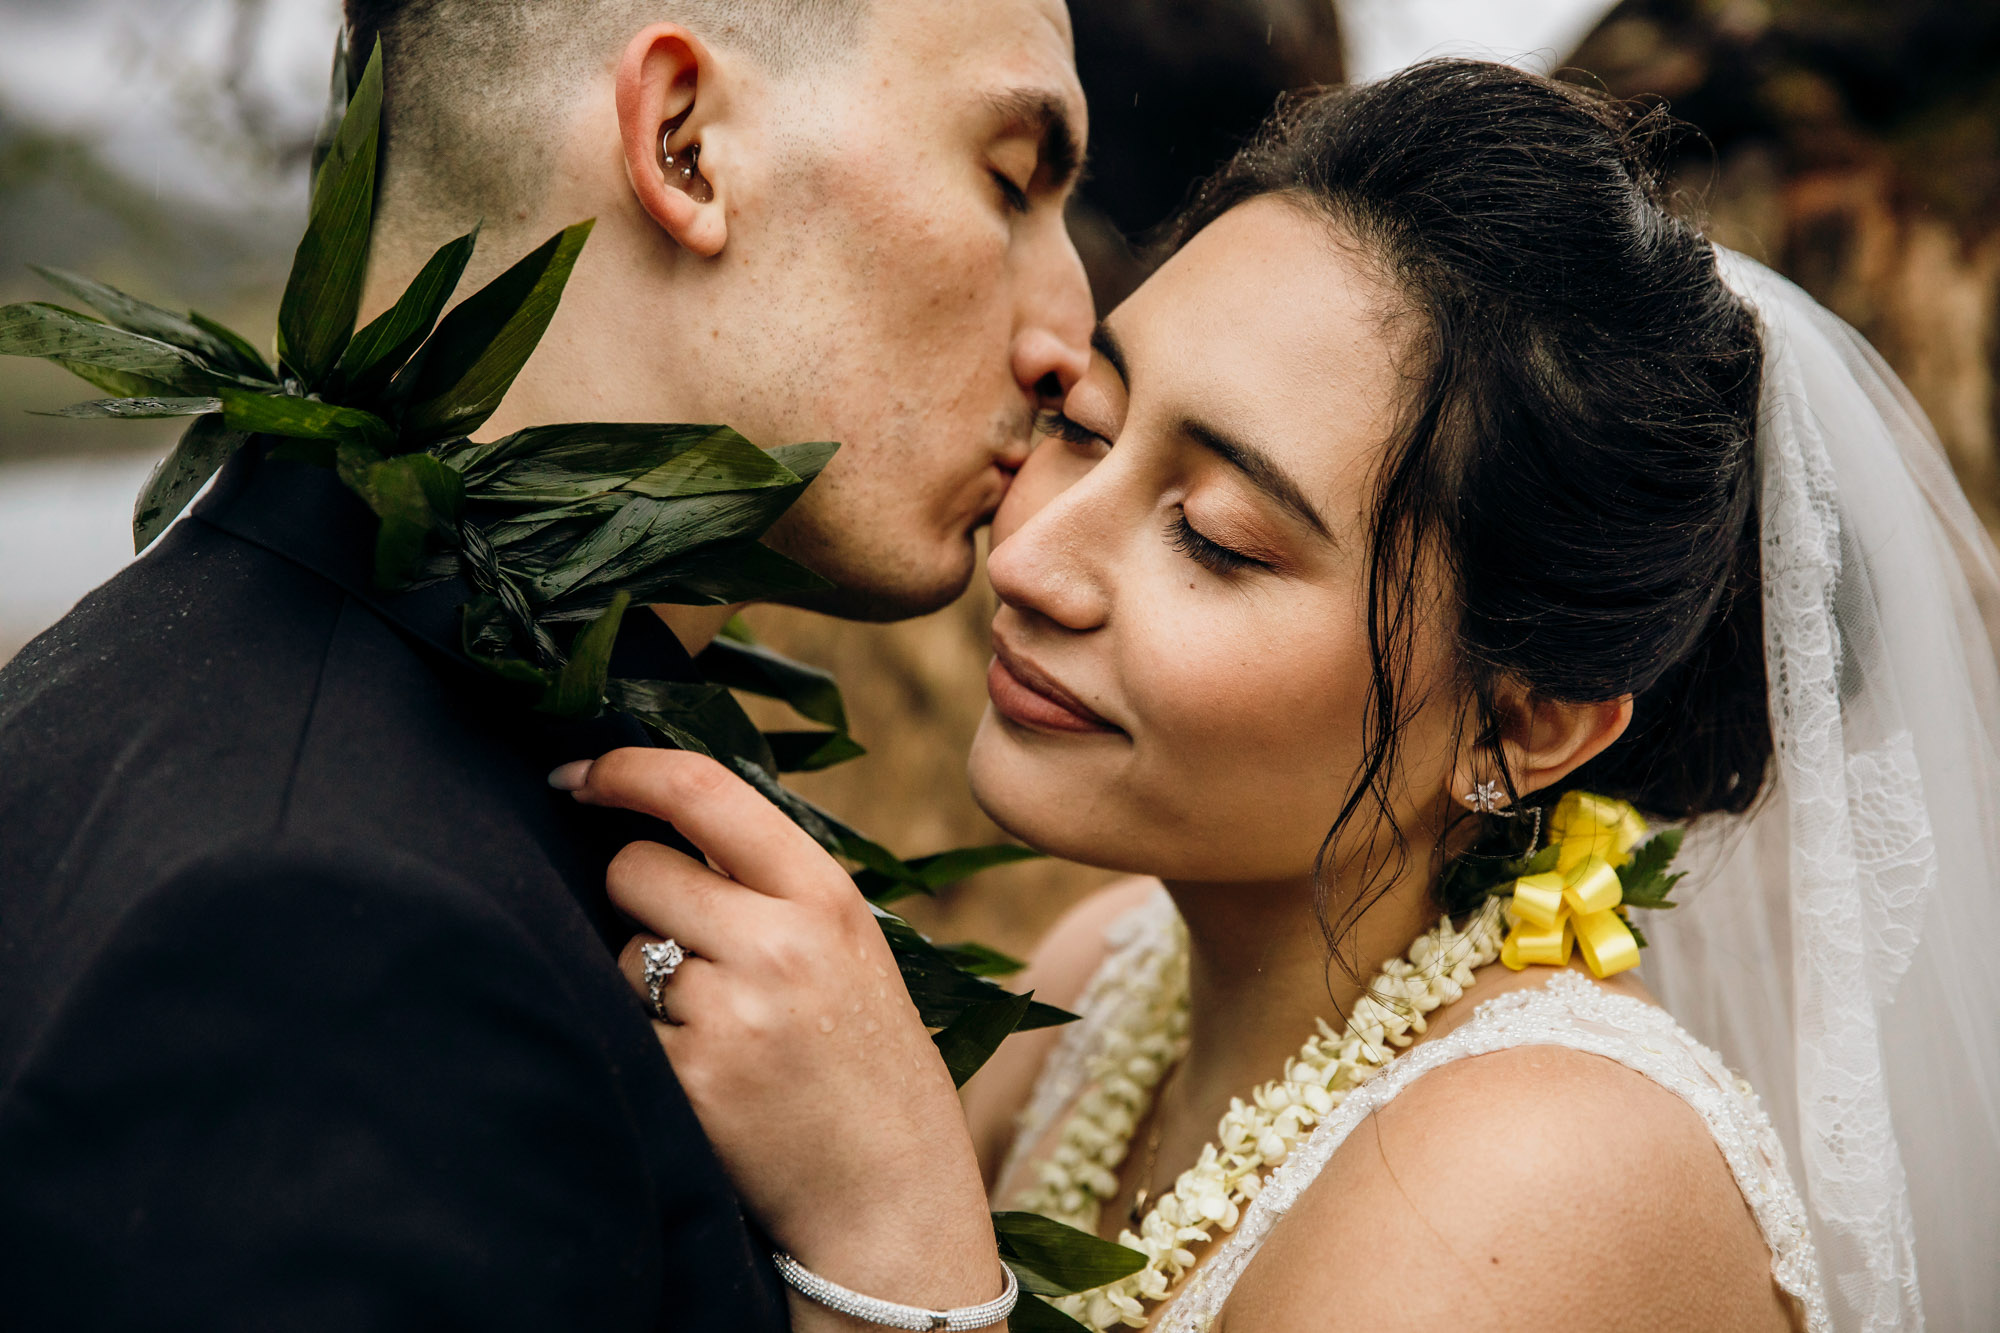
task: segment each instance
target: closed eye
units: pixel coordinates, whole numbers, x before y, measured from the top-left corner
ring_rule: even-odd
[[[1036,429],[1040,434],[1060,440],[1076,448],[1086,450],[1109,449],[1110,441],[1078,423],[1057,409],[1044,409],[1036,414]]]
[[[990,173],[999,189],[1005,206],[1012,213],[1024,215],[1030,211],[1030,202],[1027,191],[1003,172],[993,169]]]
[[[1182,510],[1177,512],[1168,529],[1173,547],[1213,573],[1227,575],[1251,569],[1269,569],[1268,564],[1212,540],[1193,527]]]

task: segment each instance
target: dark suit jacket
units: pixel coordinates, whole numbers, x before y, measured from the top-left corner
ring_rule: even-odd
[[[582,809],[544,784],[551,766],[645,738],[604,723],[581,727],[544,720],[454,654],[459,585],[383,599],[366,580],[373,521],[326,471],[244,453],[195,514],[0,671],[0,1327],[40,1329],[754,1330],[785,1327],[780,1287],[612,955],[628,934],[602,893],[608,855],[639,830],[628,816]],[[664,626],[640,613],[621,638],[620,674],[672,679],[690,666]]]

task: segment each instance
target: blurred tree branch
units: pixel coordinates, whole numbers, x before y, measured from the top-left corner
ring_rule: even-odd
[[[1706,211],[1717,239],[1783,270],[1864,333],[1896,368],[1929,413],[1968,492],[1991,526],[2000,523],[2000,126],[2000,6],[1989,0],[1625,0],[1582,45],[1570,64],[1621,97],[1658,96],[1702,134],[1684,145],[1679,175],[1685,192]]]

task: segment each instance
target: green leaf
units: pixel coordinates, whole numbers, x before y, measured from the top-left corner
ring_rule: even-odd
[[[617,595],[604,614],[584,628],[573,643],[570,656],[538,706],[541,711],[568,718],[591,718],[601,712],[604,703],[610,658],[624,613],[631,602],[623,593]]]
[[[778,462],[807,482],[812,481],[841,448],[837,442],[805,442],[775,447],[765,451],[770,458]]]
[[[477,228],[438,249],[393,306],[356,333],[341,355],[333,377],[341,397],[352,402],[368,402],[378,395],[430,334],[475,251]]]
[[[1145,1256],[1138,1251],[1030,1212],[1005,1211],[992,1214],[1002,1259],[1022,1278],[1023,1286],[1039,1295],[1060,1295],[1096,1289],[1138,1271],[1145,1263]]]
[[[621,581],[619,586],[629,587],[637,598],[649,603],[722,606],[737,603],[790,600],[809,593],[831,589],[836,585],[811,569],[756,541],[712,544],[660,566],[650,574]]]
[[[77,364],[145,379],[151,394],[207,394],[220,382],[188,352],[157,339],[95,321],[51,304],[32,302],[0,307],[0,354],[54,359],[74,369]]]
[[[453,469],[427,454],[405,454],[384,461],[365,446],[341,445],[340,471],[343,478],[381,520],[376,547],[376,581],[383,589],[397,589],[407,584],[421,566],[429,539],[435,534],[451,539],[456,533],[464,502],[459,476]]]
[[[387,423],[371,413],[310,399],[226,387],[219,390],[224,415],[232,430],[310,440],[353,440],[379,451],[394,437]]]
[[[452,461],[466,471],[468,482],[479,499],[497,502],[561,505],[622,489],[660,499],[798,484],[802,479],[728,428],[698,425],[633,423],[576,423],[531,428],[487,445],[471,445],[454,453]]]
[[[757,641],[754,634],[740,613],[731,617],[718,633],[718,638],[742,644],[755,645]]]
[[[772,752],[779,773],[820,771],[865,756],[866,750],[845,733],[801,730],[791,731],[764,732],[764,737]]]
[[[965,1009],[957,1019],[934,1035],[934,1040],[956,1086],[962,1086],[990,1058],[1007,1036],[1013,1033],[1033,1000],[1030,994],[1009,995]]]
[[[198,316],[183,316],[141,300],[110,286],[61,270],[31,265],[32,270],[68,295],[91,307],[120,328],[174,345],[223,372],[271,380],[271,371],[241,339]]]
[[[609,697],[612,706],[646,722],[698,740],[698,746],[681,745],[726,760],[740,759],[765,774],[776,770],[774,759],[761,732],[725,688],[716,684],[650,681],[620,679],[610,682]]]
[[[961,943],[938,946],[941,951],[963,970],[975,976],[993,978],[1017,974],[1027,966],[1024,962],[983,944],[967,941]]]
[[[625,489],[657,498],[699,495],[791,485],[803,480],[798,474],[727,426],[700,427],[708,434],[657,467],[627,483]]]
[[[470,434],[492,414],[543,336],[593,222],[588,221],[566,228],[446,314],[403,374],[412,377],[406,388],[399,385],[399,396],[409,404],[403,419],[405,431],[421,441]]]
[[[771,552],[772,561],[740,549],[720,567],[688,564],[669,571],[668,562],[705,546],[726,542],[752,543],[792,504],[802,488],[795,486],[662,501],[635,495],[530,584],[531,595],[539,602],[550,602],[595,588],[618,586],[647,575],[645,590],[633,585],[634,595],[642,600],[691,599],[713,602],[714,588],[738,589],[751,569],[783,569],[787,576],[798,567]],[[706,587],[689,587],[683,579],[707,583]]]
[[[724,760],[734,771],[780,809],[825,849],[837,855],[844,855],[842,834],[852,832],[832,816],[782,785],[768,770],[746,759],[732,757]],[[939,1023],[926,1026],[943,1026]]]
[[[1038,858],[1043,854],[1015,844],[999,844],[959,849],[898,863],[899,868],[865,869],[854,877],[866,897],[877,903],[891,902],[914,893],[932,894],[990,868]]]
[[[159,380],[75,361],[49,357],[51,363],[62,367],[107,394],[120,398],[165,397],[175,396],[178,392],[172,385]]]
[[[235,369],[246,378],[266,382],[276,383],[278,377],[261,352],[245,338],[197,311],[190,311],[188,317],[190,322],[209,335],[220,345],[230,350]]]
[[[177,398],[143,397],[120,397],[77,403],[55,411],[35,413],[46,416],[85,419],[141,419],[207,415],[221,410],[221,400],[210,397]]]
[[[1014,844],[998,844],[951,850],[907,862],[931,888],[941,890],[988,869],[1040,858],[1043,854],[1027,847]]]
[[[308,227],[296,251],[278,315],[278,350],[281,363],[310,389],[321,386],[351,340],[364,283],[374,203],[382,95],[381,47],[378,41],[314,182]]]
[[[1087,1327],[1056,1308],[1040,1295],[1025,1294],[1008,1318],[1009,1333],[1090,1333]],[[1021,1276],[1020,1269],[1016,1268],[1017,1277]]]
[[[968,1009],[1011,994],[993,983],[964,971],[945,953],[900,918],[877,907],[877,921],[895,953],[902,977],[926,1027],[947,1028]],[[1072,1022],[1075,1016],[1053,1006],[1031,1001],[1016,1028],[1017,1032]]]
[[[174,449],[153,469],[136,502],[133,517],[134,553],[143,552],[173,521],[228,458],[250,438],[246,434],[228,429],[220,413],[198,417],[183,434]]]
[[[833,854],[860,864],[865,869],[856,877],[858,883],[869,873],[897,884],[903,893],[928,891],[919,872],[886,849],[779,783],[770,772],[754,763],[730,761],[735,770]],[[944,1026],[943,1021],[928,1026]],[[927,942],[924,947],[936,952]]]
[[[1667,829],[1649,839],[1635,850],[1632,860],[1618,869],[1622,890],[1622,900],[1625,905],[1655,910],[1678,906],[1667,897],[1678,882],[1685,877],[1685,872],[1668,874],[1668,868],[1680,849],[1684,834],[1682,829]]]
[[[829,671],[792,660],[767,648],[719,637],[694,659],[704,678],[745,692],[782,701],[802,717],[844,734],[850,729],[839,687]]]

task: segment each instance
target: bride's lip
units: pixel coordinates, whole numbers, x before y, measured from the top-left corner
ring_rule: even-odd
[[[988,693],[997,711],[1013,722],[1039,730],[1072,733],[1123,733],[1121,729],[1094,712],[1051,676],[1011,649],[996,635],[994,640],[995,656],[988,673]]]

